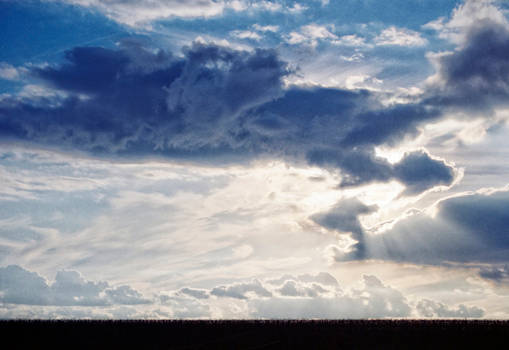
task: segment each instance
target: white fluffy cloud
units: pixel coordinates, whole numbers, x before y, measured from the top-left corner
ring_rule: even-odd
[[[339,229],[356,233],[355,238],[359,243],[365,258],[429,264],[446,264],[450,262],[471,263],[504,263],[509,251],[508,228],[509,216],[509,192],[507,187],[497,191],[493,190],[481,190],[476,193],[466,193],[441,200],[426,210],[410,210],[400,218],[380,226],[390,224],[386,230],[380,229],[377,234],[365,234],[353,210],[351,216],[340,216],[333,212],[327,216],[315,218],[319,223],[330,229]],[[333,245],[326,252],[338,261],[359,258],[348,253],[349,251]],[[500,276],[502,278],[504,270],[490,272],[486,270],[486,275]],[[378,227],[374,227],[372,231],[376,232]]]
[[[480,25],[485,21],[497,23],[504,26],[508,26],[508,22],[501,9],[496,6],[494,0],[466,0],[465,2],[457,6],[448,20],[446,17],[441,17],[428,23],[423,26],[424,29],[430,29],[438,32],[440,37],[460,45],[464,44],[467,39],[468,34],[472,27]]]
[[[11,80],[17,80],[20,76],[20,74],[17,68],[9,64],[4,62],[0,62],[0,79]]]

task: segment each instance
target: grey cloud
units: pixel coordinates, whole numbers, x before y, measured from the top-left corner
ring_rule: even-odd
[[[188,288],[186,287],[179,290],[180,293],[188,295],[193,297],[197,299],[205,299],[209,298],[209,294],[207,290],[191,288]]]
[[[271,292],[265,288],[259,280],[252,280],[254,281],[243,283],[238,283],[226,286],[220,286],[213,288],[210,292],[210,294],[219,297],[227,297],[239,299],[248,299],[248,294],[251,293],[255,294],[258,297],[268,297],[273,296]]]
[[[301,296],[316,297],[320,295],[328,293],[329,291],[319,284],[315,283],[308,285],[303,285],[293,280],[288,280],[276,291],[283,296]]]
[[[55,282],[50,287],[51,293],[49,303],[57,305],[73,305],[96,306],[106,305],[109,302],[99,294],[109,286],[106,282],[98,282],[86,281],[77,271],[59,271],[55,278]]]
[[[450,54],[440,56],[436,59],[438,64],[438,74],[440,81],[438,85],[431,89],[430,93],[434,95],[425,101],[432,105],[436,105],[475,108],[481,109],[485,112],[495,106],[500,104],[507,105],[506,101],[509,94],[509,64],[507,57],[509,50],[509,28],[505,25],[489,19],[484,19],[473,24],[466,35],[465,44]]]
[[[339,287],[338,281],[329,273],[321,272],[315,275],[305,274],[297,276],[285,275],[277,279],[259,280],[216,287],[211,289],[210,294],[219,297],[230,297],[246,303],[251,313],[243,317],[266,318],[292,318],[296,319],[321,318],[331,319],[346,318],[363,318],[406,317],[411,315],[412,308],[402,293],[383,283],[376,276],[363,275],[363,283],[361,288],[344,292]],[[166,300],[174,300],[166,296]]]
[[[189,288],[183,288],[178,292],[173,295],[167,295],[163,294],[158,297],[162,305],[166,305],[171,307],[171,314],[164,316],[166,318],[171,316],[175,318],[209,318],[211,314],[210,306],[203,301],[203,295],[194,293],[196,290]],[[183,289],[187,289],[192,293],[182,293]],[[179,294],[184,294],[184,296],[180,296]]]
[[[39,305],[72,306],[103,306],[119,304],[127,305],[142,304],[149,303],[149,300],[143,298],[140,293],[128,286],[110,287],[107,282],[94,282],[85,280],[77,271],[61,271],[57,273],[55,280],[52,284],[48,283],[45,279],[36,273],[28,271],[17,265],[8,265],[10,266],[0,268],[0,299],[3,303],[14,304]]]
[[[396,168],[385,160],[375,155],[374,147],[383,144],[395,144],[405,137],[416,134],[420,123],[440,117],[440,110],[419,103],[386,107],[377,102],[377,95],[367,91],[351,91],[338,89],[283,87],[283,80],[291,71],[274,50],[260,49],[249,52],[196,43],[183,50],[184,57],[180,58],[162,50],[150,50],[132,40],[124,40],[118,50],[93,47],[74,48],[66,53],[66,62],[59,65],[32,69],[32,73],[40,82],[68,93],[67,97],[54,102],[50,99],[8,98],[0,102],[0,138],[7,141],[23,141],[70,151],[78,150],[109,158],[126,157],[165,157],[220,164],[227,162],[243,162],[262,157],[276,158],[342,171],[342,186],[353,186],[376,181],[398,180],[411,187],[408,193],[423,191],[438,184],[451,184],[451,168],[441,162],[421,157],[421,168],[432,166],[421,177],[413,176],[409,181],[402,173],[405,163]]]
[[[114,304],[130,305],[145,304],[149,302],[148,299],[143,298],[142,294],[131,287],[127,285],[123,285],[112,289],[106,289],[105,292],[107,296],[112,302]]]
[[[407,186],[403,194],[417,194],[439,185],[449,186],[454,180],[456,175],[454,168],[448,165],[443,161],[438,160],[431,158],[426,152],[419,151],[406,154],[402,161],[394,165],[394,177]]]
[[[254,317],[267,318],[292,318],[296,319],[323,318],[327,319],[350,318],[364,318],[405,317],[409,316],[411,312],[411,308],[402,294],[398,291],[386,286],[374,276],[364,276],[364,288],[354,291],[350,294],[338,293],[332,296],[304,297],[300,296],[284,297],[276,297],[265,299],[250,300],[249,303]]]
[[[509,265],[505,264],[507,265],[500,266],[496,266],[482,267],[479,272],[479,276],[485,279],[493,281],[499,283],[505,283],[509,282]]]
[[[38,273],[28,271],[16,265],[10,265],[6,267],[0,268],[0,288],[2,293],[1,300],[5,303],[36,305],[44,305],[48,303],[51,292],[49,287],[45,279],[37,274]]]
[[[89,47],[75,48],[69,51],[63,64],[41,68],[33,68],[31,73],[42,83],[64,91],[68,95],[57,100],[46,97],[35,100],[21,97],[3,99],[0,104],[0,139],[7,141],[28,142],[70,151],[78,150],[109,158],[124,157],[165,157],[221,164],[225,162],[245,162],[255,158],[270,157],[342,171],[342,187],[397,180],[408,187],[403,195],[414,195],[436,186],[453,184],[454,168],[421,152],[410,153],[399,163],[394,165],[375,154],[375,147],[381,145],[395,145],[406,137],[417,135],[421,124],[443,118],[448,107],[459,108],[469,113],[473,107],[491,108],[507,101],[509,67],[505,58],[509,48],[509,29],[494,21],[483,20],[472,26],[464,44],[451,53],[437,58],[439,83],[429,86],[423,95],[412,103],[385,106],[378,102],[376,93],[361,90],[351,91],[339,89],[284,87],[283,81],[291,72],[274,50],[258,49],[250,52],[197,43],[183,50],[183,58],[161,50],[148,49],[132,40],[125,40],[117,50]]]
[[[377,206],[367,206],[355,198],[350,198],[339,201],[329,212],[315,214],[310,218],[318,224],[328,229],[343,232],[348,232],[352,234],[352,238],[358,242],[353,247],[354,251],[353,253],[355,258],[362,259],[365,253],[364,230],[358,218],[359,215],[368,214],[375,212],[378,209]]]
[[[422,300],[416,304],[410,303],[401,292],[387,285],[375,276],[365,275],[359,288],[351,288],[345,291],[339,289],[337,280],[331,275],[324,272],[313,275],[308,274],[297,276],[287,275],[271,280],[255,280],[224,285],[208,290],[189,288],[182,288],[176,291],[159,295],[158,301],[146,306],[134,306],[133,298],[140,300],[140,295],[131,288],[126,286],[111,288],[104,282],[97,283],[84,280],[78,273],[66,271],[58,276],[58,287],[48,283],[40,276],[16,266],[9,266],[0,270],[0,293],[2,297],[0,309],[3,318],[98,318],[102,319],[109,318],[210,318],[213,314],[245,318],[294,318],[298,319],[321,318],[329,319],[354,318],[384,318],[420,316],[425,317],[483,317],[484,311],[476,307],[461,305],[454,307],[428,300]],[[248,312],[237,314],[229,310],[230,301],[226,305],[221,297],[232,297],[231,302]],[[99,290],[103,298],[107,299],[107,303],[97,304],[97,294]],[[56,289],[66,296],[61,296],[61,305],[55,302]],[[47,298],[43,301],[33,299],[36,295]],[[113,300],[118,304],[130,305],[119,307],[114,305]],[[83,307],[92,305],[102,306],[99,308]],[[207,295],[215,295],[216,298],[203,298]],[[17,295],[25,299],[11,299]],[[22,290],[30,291],[23,297]],[[72,298],[75,302],[68,302]]]
[[[453,308],[438,302],[426,299],[425,299],[418,302],[416,309],[422,317],[447,318],[480,318],[484,316],[485,311],[482,309],[475,306],[469,307],[462,304],[459,305],[455,308]]]
[[[437,205],[436,213],[433,217],[425,213],[417,211],[395,223],[393,227],[384,233],[374,235],[364,234],[365,258],[432,264],[443,264],[451,262],[507,263],[509,254],[509,191],[499,191],[489,194],[470,194],[449,198],[442,201]],[[336,257],[337,261],[353,258],[338,251]]]

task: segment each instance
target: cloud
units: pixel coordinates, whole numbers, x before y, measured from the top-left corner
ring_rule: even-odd
[[[296,276],[286,275],[274,279],[256,280],[256,289],[262,288],[268,292],[243,294],[242,298],[235,296],[237,308],[245,310],[243,305],[247,305],[246,313],[241,317],[254,318],[281,319],[331,319],[417,317],[449,318],[453,317],[472,318],[479,318],[484,316],[484,310],[474,306],[466,306],[461,304],[454,307],[428,299],[411,302],[398,290],[383,283],[378,277],[371,275],[363,275],[361,283],[344,290],[340,289],[338,281],[331,275],[324,272]],[[236,283],[229,286],[244,286],[253,284],[252,282]],[[229,295],[216,295],[218,303],[225,297],[232,297]],[[226,285],[220,288],[228,288]]]
[[[282,93],[280,79],[287,74],[286,65],[277,58],[272,50],[258,50],[253,53],[234,51],[221,47],[196,44],[186,51],[187,60],[172,59],[171,55],[163,51],[151,52],[138,46],[127,44],[125,48],[116,51],[100,48],[76,48],[66,54],[69,63],[57,68],[51,67],[34,69],[33,74],[51,86],[75,94],[55,108],[37,108],[24,102],[11,105],[6,100],[2,109],[2,134],[36,140],[42,143],[51,144],[59,143],[64,146],[102,153],[116,152],[123,153],[157,153],[160,148],[169,154],[196,151],[206,146],[213,152],[232,148],[236,142],[235,129],[225,135],[225,130],[242,111],[276,97]],[[38,126],[41,120],[46,120],[45,127]],[[12,118],[15,114],[21,116],[17,122]],[[78,98],[76,94],[85,94],[87,98]],[[218,134],[210,133],[215,128]],[[70,119],[63,115],[74,115]]]
[[[373,234],[364,234],[365,258],[426,264],[445,264],[453,262],[486,263],[506,263],[509,252],[509,191],[504,190],[486,194],[480,193],[462,195],[442,200],[436,204],[434,215],[419,211],[408,213],[406,217],[393,223],[393,227],[383,233]],[[338,261],[352,258],[342,250],[337,248],[335,257]],[[484,275],[496,278],[498,274],[493,271],[485,271]]]
[[[393,169],[394,173],[394,177],[406,186],[404,194],[418,194],[436,186],[443,185],[447,186],[452,184],[457,175],[454,168],[446,164],[444,161],[431,158],[428,153],[421,151],[415,151],[417,152],[407,153],[399,163],[395,164]]]
[[[342,291],[336,279],[328,273],[323,272],[313,275],[302,275],[298,276],[286,275],[276,279],[260,281],[256,280],[212,288],[210,294],[218,298],[234,298],[247,304],[249,312],[243,317],[280,319],[283,318],[305,319],[314,318],[326,318],[330,319],[345,318],[363,318],[406,317],[411,315],[412,309],[405,297],[398,291],[382,283],[377,277],[368,275],[363,276],[362,285],[360,289],[353,288],[347,291]]]
[[[114,287],[110,287],[107,282],[94,282],[85,280],[77,271],[62,271],[58,272],[53,283],[49,283],[42,277],[36,273],[28,271],[17,265],[8,265],[10,266],[0,268],[0,302],[8,304],[43,305],[66,306],[96,306],[119,305],[133,305],[150,303],[138,292],[127,285]]]
[[[220,15],[228,8],[237,9],[238,5],[236,1],[212,0],[188,0],[184,1],[178,0],[60,0],[61,2],[96,9],[108,17],[120,23],[131,26],[139,26],[151,21],[174,17],[192,18],[201,17],[211,17]]]
[[[376,96],[365,90],[352,91],[339,89],[284,87],[283,81],[291,72],[285,62],[281,61],[274,50],[239,51],[220,46],[195,43],[183,50],[184,58],[179,58],[165,51],[146,48],[132,40],[124,40],[118,50],[93,47],[78,47],[66,52],[67,62],[60,65],[32,68],[32,75],[51,88],[69,95],[53,101],[50,96],[33,99],[22,97],[5,99],[0,102],[0,137],[5,140],[29,142],[69,151],[78,150],[105,157],[165,157],[217,163],[247,161],[256,158],[268,157],[319,166],[343,172],[342,186],[353,186],[376,181],[386,181],[395,178],[405,183],[406,177],[398,175],[386,160],[375,155],[374,147],[383,144],[395,144],[405,137],[417,134],[420,123],[438,118],[441,110],[414,104],[385,107],[378,102]],[[419,179],[408,193],[414,193],[437,184],[449,184],[448,178],[435,178],[429,180]],[[429,159],[425,162],[445,174],[451,170],[445,163]],[[314,26],[310,32],[323,33]],[[427,156],[421,156],[420,160],[424,163]]]
[[[505,283],[509,282],[509,265],[505,264],[507,265],[500,266],[496,266],[482,267],[479,272],[479,276],[487,280],[490,280],[499,283]]]
[[[406,153],[402,159],[396,164],[391,164],[385,159],[375,155],[369,149],[361,152],[357,151],[346,152],[340,153],[327,150],[314,150],[308,154],[308,160],[312,164],[324,167],[330,166],[334,166],[342,169],[345,174],[340,186],[347,187],[376,181],[385,182],[396,179],[407,187],[403,194],[406,195],[416,195],[437,186],[443,185],[448,186],[452,184],[457,175],[457,171],[451,166],[447,164],[443,161],[432,158],[425,152],[421,151],[417,151]],[[360,135],[356,142],[361,142],[361,137],[366,137],[366,142],[370,139],[367,132]],[[378,138],[383,134],[383,129],[381,132],[373,137]]]
[[[220,286],[213,288],[210,292],[210,294],[215,296],[222,297],[227,297],[241,299],[247,299],[248,295],[252,293],[259,297],[270,297],[272,294],[266,289],[262,286],[261,282],[257,280],[253,280],[253,281],[245,283],[239,283],[226,286]]]
[[[289,33],[286,39],[287,43],[293,45],[300,44],[304,44],[309,45],[313,47],[317,46],[319,41],[330,41],[334,42],[340,39],[328,29],[332,26],[319,25],[313,23],[311,24],[302,26],[299,32],[293,32]]]
[[[239,30],[236,30],[229,33],[233,36],[239,39],[248,39],[258,41],[262,39],[262,36],[256,32],[247,30],[243,31]]]
[[[493,23],[506,26],[508,23],[502,10],[498,8],[493,0],[467,0],[458,5],[453,11],[449,20],[443,16],[424,25],[422,29],[430,29],[438,32],[439,37],[460,45],[464,44],[468,39],[468,32],[474,27],[483,22],[489,21]]]
[[[279,30],[279,26],[277,25],[267,25],[263,26],[258,24],[255,24],[251,27],[255,30],[261,32],[276,32]]]
[[[350,198],[339,201],[330,211],[316,214],[310,217],[314,222],[328,229],[342,232],[351,233],[353,238],[357,242],[351,247],[356,258],[362,259],[365,253],[364,240],[364,231],[359,221],[358,216],[373,213],[378,209],[377,206],[367,206],[355,198]]]
[[[163,318],[170,318],[168,317],[183,319],[210,318],[211,316],[211,309],[208,304],[204,303],[201,296],[195,296],[191,295],[182,297],[178,295],[169,295],[163,294],[159,296],[160,301],[162,306],[169,306],[168,314],[164,315]]]
[[[111,287],[105,282],[93,282],[84,280],[80,274],[74,271],[64,271],[57,274],[54,283],[49,283],[37,273],[28,271],[18,266],[12,265],[0,269],[0,313],[3,318],[97,318],[101,319],[112,318],[120,319],[131,318],[173,318],[184,319],[207,318],[270,318],[274,319],[289,318],[301,319],[318,318],[332,319],[353,318],[431,317],[482,317],[485,311],[477,307],[460,305],[453,307],[427,299],[421,300],[415,303],[410,301],[399,291],[385,284],[374,275],[363,275],[360,284],[344,290],[340,289],[338,281],[331,275],[325,272],[295,276],[287,275],[273,279],[254,280],[217,286],[210,289],[200,289],[185,287],[178,290],[156,294],[151,300],[143,299],[140,293],[127,286]]]
[[[484,310],[475,306],[469,307],[462,304],[458,305],[455,309],[448,306],[438,302],[426,299],[423,300],[419,301],[416,307],[417,310],[420,315],[425,317],[442,318],[480,318],[484,316]]]
[[[407,29],[401,28],[397,28],[393,26],[385,29],[374,39],[375,45],[386,46],[398,46],[415,47],[424,46],[427,44],[427,40],[423,38],[420,33]]]
[[[490,19],[486,19],[472,25],[466,35],[466,42],[455,51],[434,56],[433,59],[437,67],[438,73],[432,79],[435,84],[430,92],[434,95],[426,102],[432,104],[446,106],[465,106],[481,109],[485,115],[494,107],[507,104],[506,100],[509,95],[509,63],[506,58],[509,52],[509,26],[500,24]]]
[[[291,7],[283,1],[261,0],[173,0],[55,0],[67,4],[91,8],[100,12],[107,17],[119,23],[133,27],[141,27],[150,28],[151,23],[167,19],[180,18],[192,19],[193,18],[207,18],[220,16],[231,11],[239,12],[248,11],[281,12],[292,14],[300,13],[308,8],[298,3],[294,3]],[[54,0],[42,0],[45,1],[56,1]]]
[[[20,74],[17,68],[5,62],[0,62],[0,79],[11,80],[18,80],[20,76]]]
[[[186,287],[179,290],[179,293],[191,296],[197,299],[206,299],[210,296],[207,290],[191,288],[188,288]]]
[[[279,295],[272,298],[250,300],[249,304],[253,316],[257,318],[294,319],[300,319],[321,318],[326,319],[361,318],[408,317],[411,313],[411,308],[403,295],[398,291],[382,283],[377,277],[367,275],[363,277],[363,287],[359,289],[353,289],[347,293],[337,290],[331,290],[323,286],[315,285],[316,293],[310,293],[311,288],[301,285],[295,280],[287,280],[279,290]]]

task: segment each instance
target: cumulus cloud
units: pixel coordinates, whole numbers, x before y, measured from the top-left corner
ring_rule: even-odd
[[[77,271],[62,271],[58,272],[53,283],[48,283],[47,280],[36,273],[28,271],[17,265],[8,265],[10,266],[0,268],[0,302],[8,304],[43,305],[64,306],[95,306],[148,304],[149,300],[144,298],[139,292],[126,285],[114,287],[109,286],[108,282],[99,282],[87,281]]]
[[[453,11],[449,19],[441,17],[424,25],[423,28],[433,30],[438,32],[439,37],[446,39],[456,44],[461,45],[468,41],[468,32],[480,23],[487,21],[502,25],[507,25],[508,23],[502,10],[498,8],[493,0],[467,0],[458,5]]]
[[[255,280],[245,283],[239,283],[226,286],[220,286],[213,288],[210,292],[210,294],[215,296],[222,297],[227,297],[241,299],[247,299],[248,295],[252,293],[259,297],[269,297],[273,294],[263,287],[263,286],[259,280]]]
[[[416,308],[419,314],[424,317],[443,318],[480,318],[484,316],[484,310],[480,308],[475,306],[469,307],[461,304],[454,308],[432,300],[425,299],[418,302]]]
[[[377,277],[365,275],[363,279],[363,288],[344,292],[337,289],[329,290],[324,286],[315,285],[315,292],[310,293],[312,289],[298,284],[297,280],[287,280],[278,291],[280,295],[273,298],[251,300],[249,304],[253,317],[266,318],[289,318],[300,319],[323,318],[327,319],[356,318],[363,318],[406,317],[410,315],[411,308],[403,295],[398,291],[382,283]]]
[[[210,296],[207,290],[192,288],[188,288],[186,287],[179,290],[179,293],[191,296],[197,299],[206,299]]]
[[[201,318],[210,318],[211,314],[211,307],[203,301],[201,295],[192,295],[182,296],[177,293],[168,295],[166,294],[161,294],[159,298],[161,305],[170,307],[168,314],[163,317],[167,318],[170,317],[186,319]]]
[[[368,275],[363,276],[360,289],[354,288],[344,291],[340,289],[338,281],[330,274],[323,272],[314,275],[308,274],[296,276],[286,275],[276,279],[241,282],[212,288],[209,294],[219,299],[232,298],[247,304],[247,313],[242,317],[259,318],[293,318],[297,319],[324,318],[328,319],[349,318],[363,318],[406,317],[411,315],[412,307],[401,292],[382,283],[377,277]],[[194,301],[199,302],[200,296]],[[167,296],[164,300],[171,300]]]
[[[0,269],[0,315],[4,318],[104,318],[168,318],[189,319],[218,317],[237,318],[292,318],[299,319],[322,318],[328,319],[355,318],[432,317],[482,317],[485,311],[474,306],[459,305],[454,307],[427,299],[421,300],[416,303],[409,301],[399,290],[387,285],[374,275],[364,275],[360,284],[349,288],[341,289],[337,280],[330,273],[322,272],[315,274],[285,275],[278,278],[246,281],[222,285],[208,289],[201,289],[186,287],[173,291],[160,293],[149,300],[143,298],[141,294],[128,286],[110,287],[108,283],[87,281],[76,271],[63,271],[58,273],[53,283],[49,283],[37,273],[28,271],[18,266],[12,265]]]

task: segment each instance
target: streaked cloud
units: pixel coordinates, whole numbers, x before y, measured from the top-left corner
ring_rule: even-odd
[[[398,28],[392,26],[388,28],[383,30],[374,40],[376,45],[389,46],[389,45],[396,46],[402,46],[415,47],[424,46],[427,44],[427,40],[423,38],[419,33],[408,29]]]

